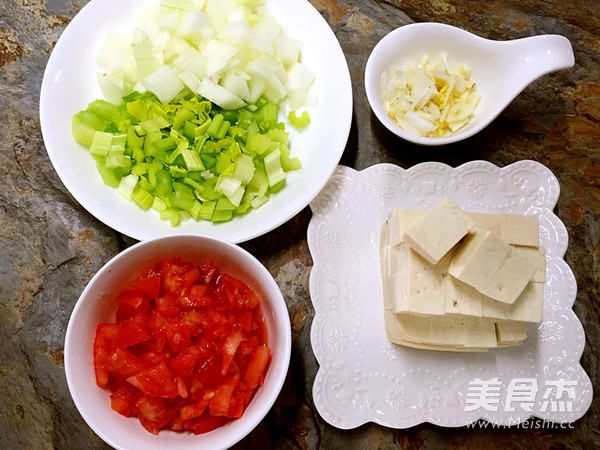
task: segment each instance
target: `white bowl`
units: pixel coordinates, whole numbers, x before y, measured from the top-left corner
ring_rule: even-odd
[[[557,35],[545,35],[507,41],[496,41],[485,39],[456,27],[439,23],[416,23],[403,26],[394,30],[381,39],[374,48],[367,62],[365,72],[365,85],[367,97],[373,111],[385,127],[403,139],[417,144],[430,146],[447,144],[467,138],[479,132],[495,119],[526,86],[539,77],[553,71],[568,68],[574,66],[574,58],[571,44],[565,37]],[[424,54],[434,57],[443,52],[447,54],[450,64],[466,63],[471,69],[471,79],[476,82],[476,91],[480,93],[481,100],[468,124],[455,134],[434,138],[415,136],[403,130],[391,120],[381,103],[380,75],[394,64],[404,65],[409,62],[419,61]]]
[[[128,37],[133,33],[138,12],[157,1],[90,0],[69,24],[57,42],[48,61],[42,82],[40,96],[40,123],[45,146],[51,162],[62,182],[72,195],[88,212],[107,225],[119,232],[140,241],[162,236],[184,233],[210,235],[236,243],[247,241],[274,229],[293,217],[308,205],[325,184],[338,164],[347,142],[352,120],[352,85],[348,67],[343,51],[331,28],[319,12],[307,0],[268,0],[264,5],[284,28],[289,36],[300,41],[302,45],[302,61],[315,73],[318,95],[316,106],[307,106],[312,122],[305,129],[297,130],[289,125],[291,156],[298,156],[303,168],[288,173],[286,186],[258,209],[228,222],[215,224],[208,221],[187,220],[177,227],[171,227],[168,221],[161,220],[156,210],[144,211],[135,204],[126,200],[113,189],[104,184],[88,151],[74,141],[71,130],[72,117],[95,99],[103,97],[96,76],[97,67],[95,59],[100,44],[107,30],[114,30]],[[283,108],[280,113],[280,121],[287,122]]]
[[[215,238],[192,235],[179,235],[150,240],[136,244],[111,259],[91,280],[81,295],[72,313],[66,333],[64,353],[66,377],[72,397],[81,415],[94,432],[107,443],[117,449],[142,449],[147,450],[173,448],[180,450],[203,448],[218,449],[232,446],[253,430],[269,411],[280,392],[288,369],[291,350],[291,330],[287,308],[278,286],[264,266],[250,254],[238,246]],[[167,256],[178,256],[191,263],[199,264],[207,259],[215,263],[221,271],[238,278],[253,288],[260,299],[267,326],[272,357],[264,382],[252,399],[242,417],[206,434],[179,433],[165,430],[155,436],[144,429],[137,418],[126,418],[111,409],[109,391],[96,385],[93,362],[93,344],[97,324],[114,321],[118,302],[117,295],[121,289],[134,280],[144,268]]]

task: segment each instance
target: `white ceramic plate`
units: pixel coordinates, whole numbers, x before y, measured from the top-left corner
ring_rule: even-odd
[[[483,418],[501,425],[513,425],[532,416],[554,422],[568,422],[580,418],[591,405],[592,387],[589,378],[580,365],[580,359],[585,343],[583,328],[572,308],[577,288],[573,273],[563,259],[568,243],[567,231],[553,211],[559,196],[559,182],[547,168],[533,161],[523,161],[501,168],[487,162],[476,161],[455,168],[439,163],[424,163],[406,170],[390,164],[376,165],[360,172],[340,165],[322,192],[310,204],[313,214],[308,230],[308,242],[314,264],[310,278],[310,292],[315,311],[311,332],[312,347],[320,366],[312,388],[315,404],[323,419],[344,430],[372,421],[392,428],[404,428],[427,422],[449,427],[459,427]],[[523,345],[484,353],[462,354],[409,349],[389,343],[385,336],[379,257],[379,238],[381,226],[393,208],[428,209],[448,195],[467,211],[537,215],[540,222],[540,245],[547,249],[547,281],[544,294],[544,309],[541,323],[528,325],[528,337]],[[477,378],[487,381],[498,377],[500,398],[493,411],[482,408],[466,412],[469,383]],[[521,378],[536,381],[537,390],[529,412],[527,402],[507,401],[512,382]],[[547,384],[561,380],[574,384],[568,391],[574,398],[547,391]]]
[[[313,199],[329,179],[340,159],[348,138],[352,115],[352,92],[348,66],[338,41],[327,23],[315,8],[306,0],[268,1],[268,8],[284,27],[289,35],[301,41],[303,62],[311,68],[316,76],[319,92],[317,108],[308,108],[311,115],[311,123],[305,131],[289,130],[292,155],[300,158],[303,166],[302,170],[289,173],[287,186],[259,209],[230,222],[217,225],[189,220],[174,229],[153,210],[146,212],[120,197],[115,190],[104,185],[88,152],[73,140],[71,132],[71,118],[96,98],[103,98],[96,80],[95,55],[106,30],[115,30],[130,33],[135,26],[137,10],[152,5],[152,1],[91,0],[76,16],[61,35],[50,57],[42,82],[40,104],[41,129],[48,154],[61,180],[78,202],[95,217],[119,232],[139,240],[180,233],[205,234],[235,242],[242,242],[261,235],[277,227],[298,213]]]

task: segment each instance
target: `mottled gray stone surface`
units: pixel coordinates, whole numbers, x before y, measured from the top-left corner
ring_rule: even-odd
[[[351,135],[341,163],[359,169],[384,161],[406,167],[425,161],[441,161],[454,166],[475,159],[485,159],[501,166],[523,159],[533,159],[548,166],[560,180],[562,191],[556,211],[569,230],[570,244],[565,258],[576,274],[579,290],[574,309],[585,327],[587,344],[581,361],[595,388],[599,388],[600,315],[599,296],[600,260],[600,1],[493,0],[485,2],[462,0],[310,0],[332,26],[348,59],[354,90],[354,116]],[[46,154],[39,126],[38,103],[41,80],[47,59],[61,32],[87,0],[0,0],[0,276],[0,449],[87,448],[107,447],[86,425],[72,402],[66,385],[63,363],[64,334],[72,308],[89,279],[110,258],[135,242],[103,225],[82,209],[60,182]],[[563,34],[574,46],[576,64],[573,69],[547,75],[527,88],[494,123],[478,135],[462,143],[435,149],[415,147],[395,138],[380,125],[369,109],[363,86],[364,68],[370,50],[386,32],[410,21],[436,21],[458,26],[491,39],[509,39],[547,33]],[[292,361],[284,389],[268,417],[235,448],[510,448],[600,448],[600,401],[595,400],[587,414],[570,431],[445,429],[426,424],[406,430],[393,430],[370,424],[343,432],[324,423],[312,405],[312,384],[318,367],[310,345],[309,334],[313,312],[307,283],[312,263],[306,241],[306,229],[312,213],[306,208],[292,220],[264,236],[241,245],[262,261],[278,281],[288,305],[293,331]]]

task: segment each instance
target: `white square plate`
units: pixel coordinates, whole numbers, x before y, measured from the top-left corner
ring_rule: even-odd
[[[501,168],[485,161],[474,161],[455,168],[439,163],[423,163],[406,170],[392,164],[378,164],[360,172],[340,165],[326,186],[310,204],[313,214],[308,230],[308,243],[314,263],[310,278],[310,292],[315,311],[311,332],[311,343],[320,367],[313,385],[314,402],[321,416],[330,424],[343,429],[355,428],[369,421],[394,428],[406,428],[424,422],[450,427],[464,426],[481,418],[502,425],[514,425],[533,416],[553,422],[569,422],[582,417],[592,402],[592,385],[580,362],[585,342],[584,329],[572,309],[577,289],[573,273],[563,259],[568,243],[567,231],[553,211],[559,196],[559,182],[545,166],[533,161],[523,161]],[[521,346],[480,353],[454,353],[409,349],[391,344],[386,338],[383,317],[383,304],[379,257],[379,238],[382,225],[393,208],[427,209],[449,196],[466,211],[536,215],[540,224],[540,245],[546,248],[547,264],[543,317],[540,324],[528,324],[528,338]],[[477,379],[497,383],[498,403],[468,411],[475,406],[469,384]],[[529,382],[533,396],[529,401],[519,389],[519,379]],[[564,382],[569,387],[559,395],[555,382]]]

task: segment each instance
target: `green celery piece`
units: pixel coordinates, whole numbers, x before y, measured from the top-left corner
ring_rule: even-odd
[[[214,200],[210,201],[206,201],[202,203],[199,209],[198,214],[197,220],[212,220],[213,215],[216,207],[217,201]]]
[[[236,110],[221,110],[223,109],[219,110],[219,114],[223,115],[224,120],[230,123],[230,125],[234,125],[237,123],[238,119],[238,111]]]
[[[132,150],[132,152],[135,156],[137,150],[142,150],[144,145],[145,140],[145,136],[138,136],[135,131],[135,127],[130,127],[127,133],[127,136],[125,146]]]
[[[175,227],[179,226],[181,220],[180,217],[178,209],[168,208],[161,211],[160,212],[160,216],[161,220],[165,220],[169,221],[171,226]]]
[[[290,124],[294,127],[300,129],[306,127],[310,122],[310,116],[308,111],[304,111],[298,118],[296,111],[290,111],[287,117]]]
[[[224,121],[224,117],[220,114],[216,114],[212,119],[208,128],[206,131],[209,137],[214,138],[221,139],[225,136],[218,138],[216,133],[220,133],[219,132],[221,125]]]
[[[252,178],[246,189],[250,193],[257,194],[258,196],[262,196],[266,194],[269,186],[268,179],[265,172],[263,167],[259,166],[255,166],[255,170]]]
[[[276,193],[278,192],[285,186],[286,182],[285,178],[283,179],[275,184],[275,185],[269,187],[269,192],[272,193]]]
[[[164,151],[157,149],[156,143],[162,140],[162,133],[159,131],[154,131],[156,132],[148,133],[145,137],[143,147],[143,152],[146,156],[150,156],[159,157],[159,155],[167,155]]]
[[[235,207],[227,198],[223,197],[219,199],[218,198],[213,215],[211,220],[214,222],[223,222],[231,220],[233,216],[233,212],[235,209]]]
[[[289,133],[288,133],[283,130],[275,128],[268,130],[266,134],[272,141],[277,142],[281,144],[286,145],[288,144]]]
[[[127,131],[132,123],[133,116],[129,115],[124,105],[122,104],[118,106],[104,100],[95,100],[88,104],[87,110],[95,114],[106,122],[108,125],[113,127],[121,133],[127,132]]]
[[[253,122],[254,118],[254,114],[248,110],[244,108],[239,110],[238,111],[238,118],[236,124],[238,126],[241,128],[246,129],[250,126],[251,122]]]
[[[182,167],[177,165],[172,165],[170,166],[169,167],[169,172],[173,178],[183,178],[188,175],[188,171]]]
[[[251,207],[250,202],[251,196],[248,192],[244,192],[244,194],[240,203],[235,209],[233,214],[234,216],[241,215],[245,214]]]
[[[197,115],[192,111],[184,107],[182,107],[177,110],[172,120],[172,126],[174,130],[180,131],[184,125],[184,123],[189,122],[189,121],[197,118]]]
[[[157,184],[156,182],[155,192],[160,195],[165,199],[169,193],[173,191],[172,184],[172,178],[169,171],[161,169],[156,172],[156,176]]]
[[[174,191],[168,194],[167,198],[173,207],[183,210],[187,210],[193,206],[194,197],[193,195],[189,196],[186,195],[180,191]]]
[[[147,176],[140,176],[138,183],[139,186],[150,193],[153,193],[155,189],[150,183],[146,177]]]
[[[199,155],[196,151],[192,149],[187,148],[181,150],[181,153],[188,171],[200,171],[205,169],[202,163],[202,161]]]
[[[151,208],[154,202],[154,197],[147,191],[140,186],[136,186],[132,195],[132,200],[139,205],[142,209],[147,210]]]
[[[152,208],[160,212],[168,208],[168,207],[165,201],[161,198],[157,196],[155,196],[153,201]]]
[[[281,157],[280,160],[282,168],[286,173],[293,170],[298,170],[302,167],[300,160],[296,157],[290,159],[290,152],[289,148],[285,145],[280,145],[279,149],[281,153]]]
[[[183,183],[187,184],[188,185],[194,189],[200,191],[202,190],[202,183],[198,182],[198,181],[193,179],[189,176],[187,176],[183,179]]]
[[[87,110],[84,110],[77,113],[72,120],[72,131],[74,139],[80,144],[87,148],[91,146],[95,131],[105,131],[108,123],[92,112]]]
[[[113,134],[111,133],[100,131],[95,131],[92,142],[89,148],[90,153],[97,156],[106,157],[110,151],[111,145],[113,138]]]
[[[175,140],[171,137],[165,137],[160,139],[153,142],[154,147],[160,152],[169,152],[177,148],[177,144]]]
[[[131,201],[133,192],[137,184],[138,178],[135,174],[131,174],[121,178],[117,191],[117,192],[127,200]]]
[[[196,139],[196,130],[199,126],[193,122],[189,120],[186,120],[183,125],[181,132],[188,140],[188,141],[193,144]]]
[[[265,124],[267,129],[274,127],[277,122],[278,108],[276,104],[270,103],[266,103],[259,107],[254,113],[254,118],[258,125]]]
[[[105,166],[111,169],[115,169],[119,168],[125,170],[130,170],[132,163],[130,157],[123,155],[116,155],[112,156],[107,156],[105,159]]]
[[[148,171],[148,178],[149,184],[153,187],[151,188],[156,188],[158,180],[157,179],[157,172],[163,169],[163,164],[159,161],[154,161],[150,163],[149,162]]]
[[[141,122],[139,125],[148,133],[166,128],[170,125],[166,118],[158,115],[151,118]]]
[[[270,139],[267,135],[263,134],[255,134],[247,140],[246,145],[246,150],[248,154],[252,156],[261,155],[270,152],[276,148],[277,148],[278,144]]]
[[[232,177],[241,181],[245,185],[249,183],[253,177],[255,169],[255,166],[252,157],[245,154],[241,154],[237,160],[235,169],[232,175]]]
[[[275,149],[264,158],[265,171],[269,182],[269,186],[272,187],[274,186],[282,180],[285,180],[286,174],[282,169],[280,161],[281,156],[280,149]]]
[[[133,165],[131,169],[131,173],[135,173],[134,174],[139,176],[143,175],[147,173],[150,165],[151,164],[143,162]]]
[[[269,197],[265,195],[255,195],[250,201],[252,208],[256,209],[263,205],[264,204],[269,200]]]
[[[108,168],[102,164],[98,164],[97,169],[101,176],[104,183],[109,186],[116,189],[119,185],[119,180],[116,176],[114,171]]]
[[[222,194],[216,191],[215,187],[219,177],[215,177],[210,178],[206,179],[201,185],[201,189],[198,190],[198,197],[203,201],[216,200],[222,197]]]

